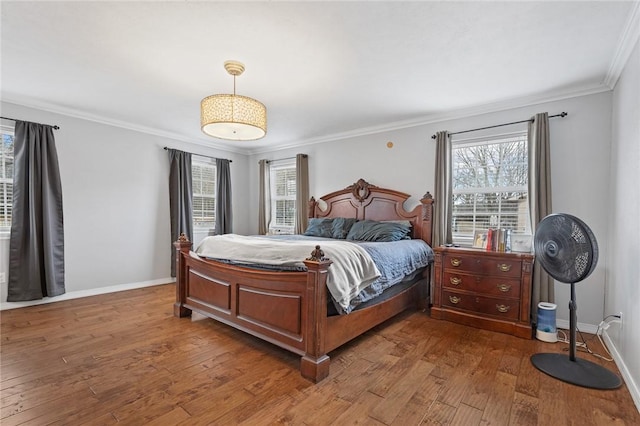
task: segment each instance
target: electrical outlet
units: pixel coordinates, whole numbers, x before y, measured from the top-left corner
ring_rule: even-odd
[[[618,316],[619,314],[620,327],[622,330],[623,322],[623,314],[624,313],[620,312],[619,312]]]
[[[0,284],[4,284],[6,281],[6,273],[4,272],[0,272]]]

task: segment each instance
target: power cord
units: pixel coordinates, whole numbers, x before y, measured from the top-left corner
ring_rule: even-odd
[[[613,360],[612,356],[608,350],[601,337],[601,332],[608,329],[609,325],[613,323],[620,322],[620,315],[607,315],[598,326],[595,334],[608,356],[608,357],[594,352],[589,348],[586,340],[579,329],[576,327],[577,332],[580,336],[581,342],[576,341],[576,349],[580,351],[588,353],[605,361],[611,362]],[[563,335],[557,339],[558,341],[563,343],[570,344],[570,340],[562,329],[558,329],[558,333]],[[606,321],[610,318],[615,318],[614,320]]]

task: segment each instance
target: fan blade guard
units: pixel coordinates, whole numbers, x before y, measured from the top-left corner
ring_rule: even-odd
[[[536,259],[547,273],[557,280],[564,283],[574,283],[585,279],[594,271],[598,258],[598,246],[595,236],[591,230],[583,221],[572,215],[562,213],[548,215],[538,224],[534,239],[534,247]]]

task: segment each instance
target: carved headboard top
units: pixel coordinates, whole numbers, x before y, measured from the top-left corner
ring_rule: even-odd
[[[312,197],[309,203],[308,217],[313,218],[335,218],[340,217],[355,218],[359,220],[367,219],[380,221],[385,220],[409,220],[412,224],[412,237],[422,239],[431,245],[432,225],[432,216],[433,198],[428,191],[422,198],[420,204],[410,211],[405,210],[404,204],[411,195],[398,191],[379,187],[371,184],[361,178],[356,182],[342,190],[336,191],[319,198],[327,205],[324,210],[320,208],[321,203]]]

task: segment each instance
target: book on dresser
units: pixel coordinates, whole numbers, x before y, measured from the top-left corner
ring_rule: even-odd
[[[478,248],[436,247],[434,267],[434,290],[431,314],[433,318],[451,321],[488,330],[506,333],[525,338],[532,338],[531,311],[531,280],[534,257],[532,253],[521,253],[490,251]]]

